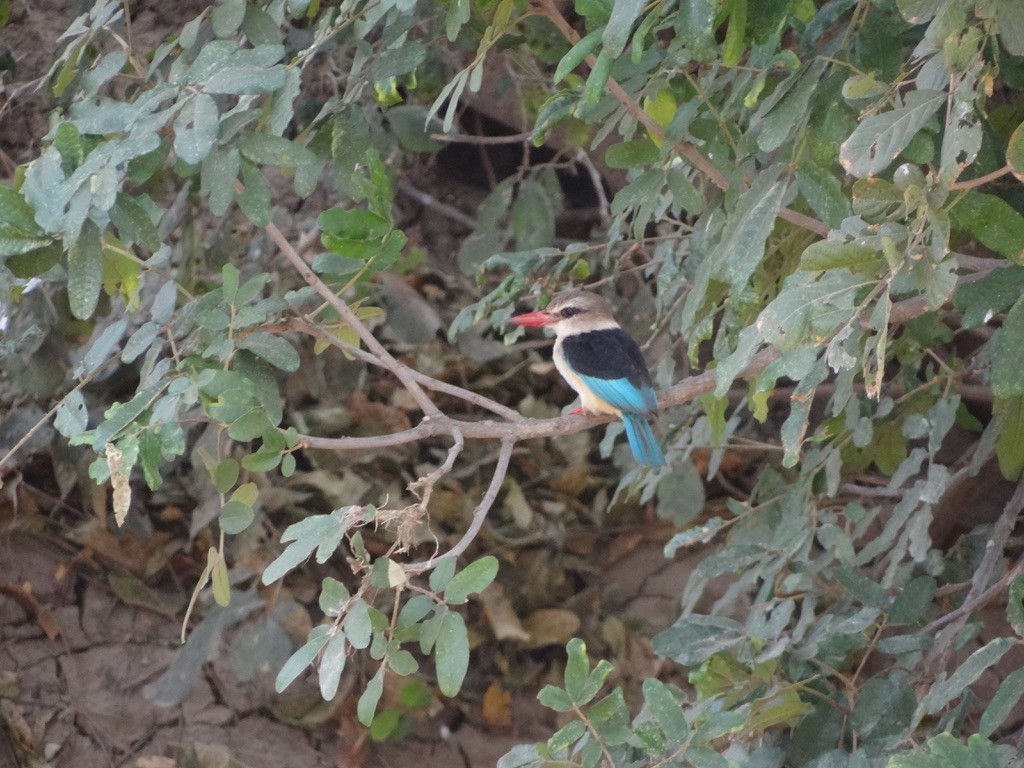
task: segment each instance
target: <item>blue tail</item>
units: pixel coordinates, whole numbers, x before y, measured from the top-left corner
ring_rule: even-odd
[[[655,435],[646,419],[638,414],[622,413],[623,420],[629,444],[635,458],[639,463],[657,467],[664,466],[666,461]]]

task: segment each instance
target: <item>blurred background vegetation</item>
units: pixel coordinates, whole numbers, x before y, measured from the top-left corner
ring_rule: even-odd
[[[183,707],[219,658],[247,697],[287,724],[337,723],[337,764],[372,764],[386,741],[403,742],[468,721],[501,747],[500,766],[579,765],[984,767],[1022,764],[1024,568],[1017,529],[1024,461],[1024,6],[1017,0],[497,0],[314,2],[101,3],[35,7],[0,0],[0,303],[0,473],[9,568],[2,585],[14,692],[33,636],[9,629],[28,619],[38,639],[73,635],[57,606],[80,604],[89,584],[117,603],[183,622],[184,646],[171,652],[167,624],[148,629],[141,645],[167,650],[142,691],[149,706]],[[663,407],[655,425],[670,463],[658,471],[634,465],[618,424],[560,416],[573,397],[552,367],[547,341],[512,331],[505,320],[572,283],[603,292],[647,356]],[[73,740],[49,756],[42,722],[24,750],[42,760],[79,759]],[[54,543],[52,570],[33,572],[29,541]],[[202,757],[178,743],[177,764]],[[463,751],[467,765],[497,759]]]

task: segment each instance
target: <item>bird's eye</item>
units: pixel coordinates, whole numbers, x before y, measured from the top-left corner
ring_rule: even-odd
[[[567,319],[577,315],[583,311],[581,309],[574,307],[566,307],[560,311],[561,317]]]

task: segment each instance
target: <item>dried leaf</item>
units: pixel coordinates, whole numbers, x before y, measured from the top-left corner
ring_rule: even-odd
[[[523,626],[529,634],[529,639],[526,644],[526,648],[538,648],[551,645],[563,645],[573,638],[580,628],[581,623],[579,617],[570,610],[558,608],[545,608],[535,611],[523,621]]]
[[[525,642],[530,640],[530,635],[522,624],[506,594],[504,589],[499,583],[493,583],[480,593],[479,598],[492,631],[497,641],[511,639]]]
[[[481,707],[484,720],[490,727],[507,728],[512,725],[511,709],[511,695],[495,680],[488,688],[483,697]]]

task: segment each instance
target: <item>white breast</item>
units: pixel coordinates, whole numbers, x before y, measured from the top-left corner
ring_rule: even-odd
[[[587,412],[597,414],[607,414],[621,416],[621,410],[612,406],[595,395],[590,388],[576,372],[569,366],[562,348],[562,338],[558,337],[555,343],[553,353],[553,361],[558,371],[566,381],[577,393],[580,397],[582,406]]]

